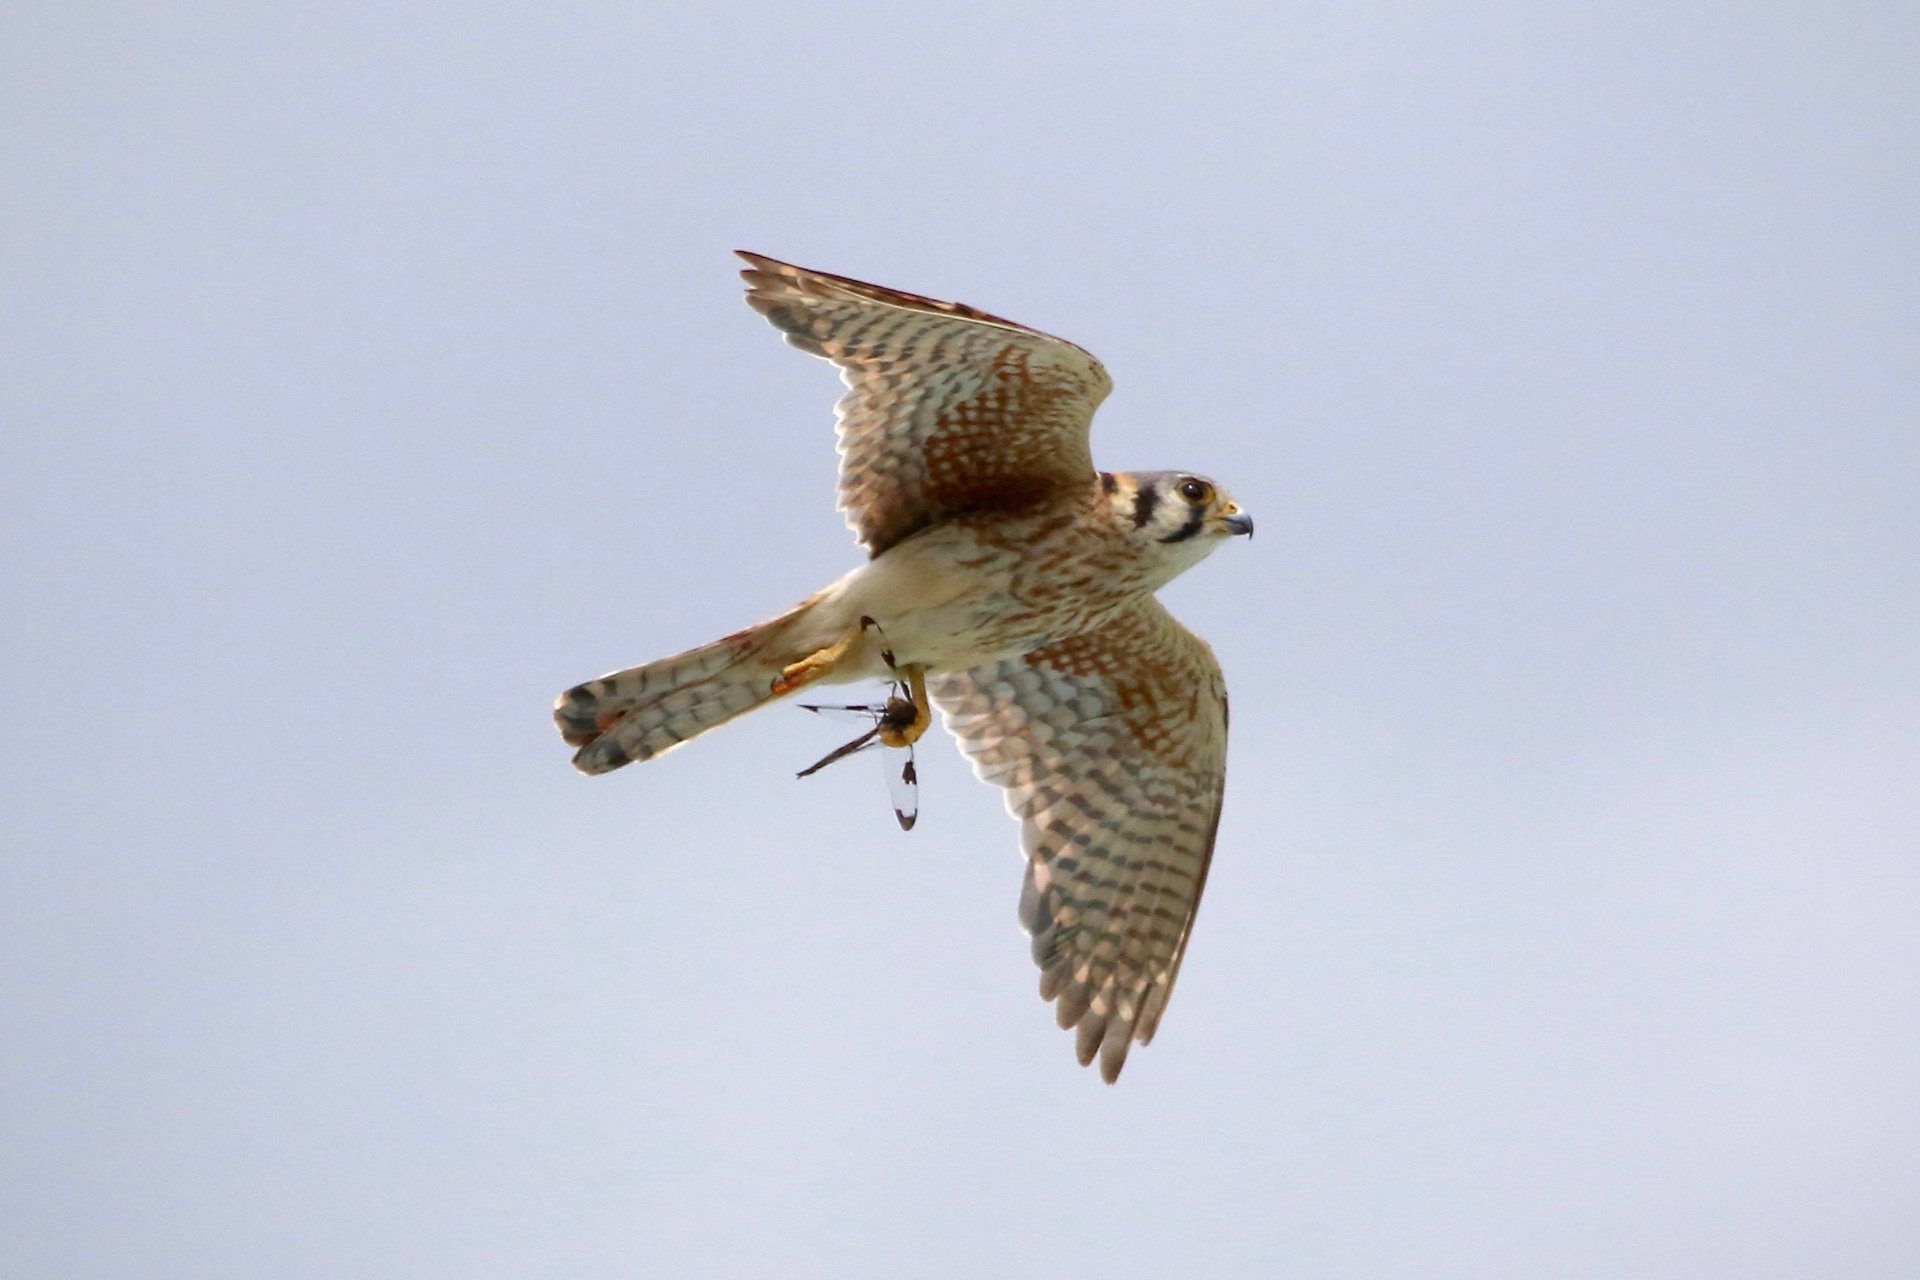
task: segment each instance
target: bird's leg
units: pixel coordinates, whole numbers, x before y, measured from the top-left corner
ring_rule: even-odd
[[[881,709],[876,732],[879,739],[887,747],[908,748],[922,736],[933,721],[925,689],[925,667],[917,664],[900,666],[877,621],[864,615],[858,625],[833,643],[785,667],[772,684],[772,693],[783,696],[827,676],[846,656],[869,628],[880,634],[880,657],[898,679],[893,693]],[[848,746],[850,750],[872,737],[872,733]]]
[[[857,625],[833,643],[783,668],[781,674],[772,681],[771,690],[775,696],[784,696],[818,680],[831,672],[863,635],[868,620],[863,619],[861,625]]]

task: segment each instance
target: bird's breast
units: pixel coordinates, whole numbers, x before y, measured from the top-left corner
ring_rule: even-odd
[[[891,548],[835,585],[835,611],[851,624],[866,616],[874,619],[899,665],[920,664],[931,670],[961,670],[1017,656],[1055,639],[1090,629],[1140,591],[1112,549],[1082,537],[1010,537],[957,524],[933,528]],[[883,666],[866,674],[884,677]]]

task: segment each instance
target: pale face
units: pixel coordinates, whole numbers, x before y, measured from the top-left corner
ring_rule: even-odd
[[[1218,484],[1203,476],[1169,471],[1114,474],[1107,491],[1115,514],[1129,529],[1145,560],[1153,565],[1152,577],[1159,586],[1193,566],[1229,537],[1253,533],[1253,520]]]

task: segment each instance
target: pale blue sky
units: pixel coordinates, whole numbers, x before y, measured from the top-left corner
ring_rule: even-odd
[[[1920,89],[1920,11],[1909,5],[510,5],[391,0],[377,5],[20,5],[0,22],[0,710],[0,1272],[21,1277],[970,1276],[1911,1277],[1920,1262]],[[738,298],[734,246],[986,307],[1080,341],[1115,375],[1094,443],[1101,464],[1217,475],[1260,523],[1166,593],[1219,651],[1235,706],[1229,794],[1207,901],[1162,1034],[1106,1089],[1050,1023],[1017,924],[1017,832],[942,737],[922,744],[922,821],[903,836],[867,768],[793,779],[837,731],[784,708],[605,780],[574,776],[547,713],[560,688],[766,617],[857,562],[832,500],[831,370],[787,348]]]

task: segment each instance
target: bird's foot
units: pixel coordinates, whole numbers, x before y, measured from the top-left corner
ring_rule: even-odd
[[[865,627],[855,627],[837,641],[785,667],[772,683],[771,690],[775,696],[784,696],[818,680],[831,672],[861,637]]]

